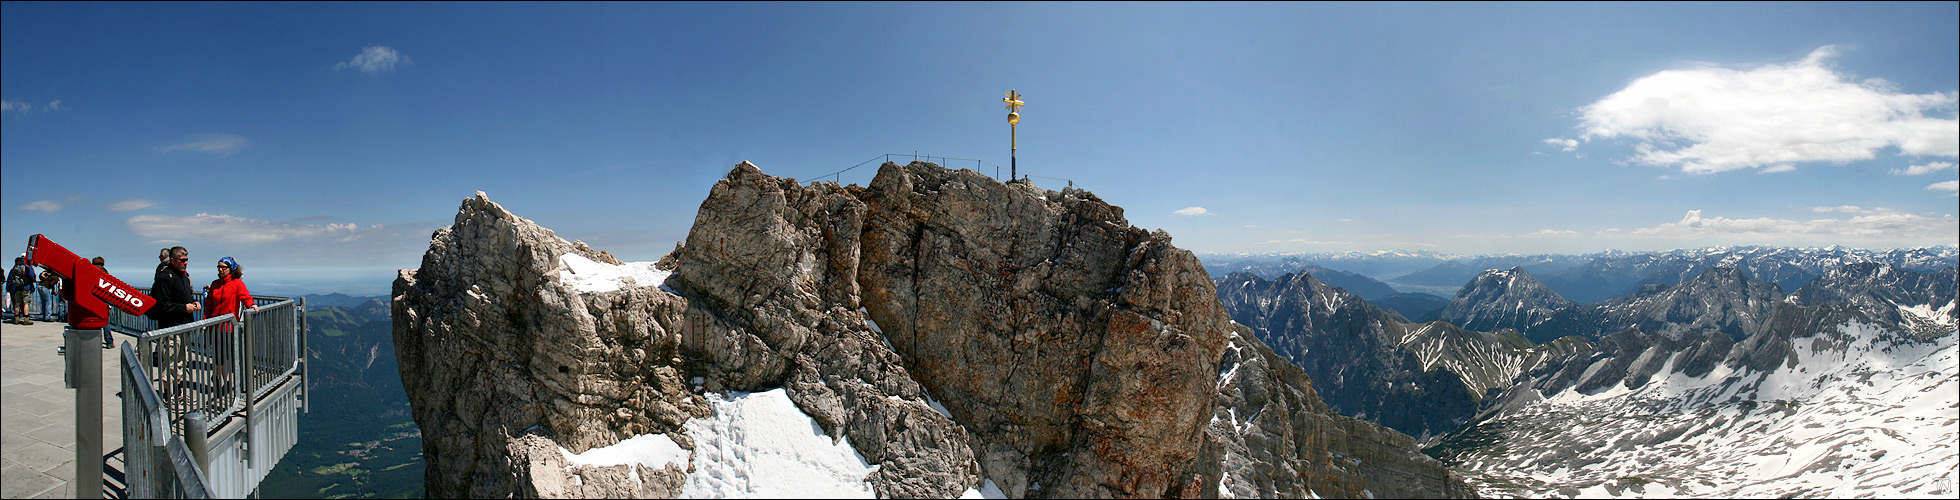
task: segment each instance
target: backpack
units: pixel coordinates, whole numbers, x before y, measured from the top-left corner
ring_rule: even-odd
[[[20,267],[16,267],[8,273],[7,282],[7,291],[12,292],[26,290],[32,286],[31,278],[26,270]]]

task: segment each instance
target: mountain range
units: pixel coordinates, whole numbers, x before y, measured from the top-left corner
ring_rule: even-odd
[[[1697,496],[1762,497],[1951,495],[1955,471],[1956,392],[1954,267],[1924,274],[1877,263],[1854,263],[1831,270],[1770,307],[1757,329],[1739,341],[1715,327],[1668,336],[1627,328],[1532,368],[1484,407],[1474,422],[1427,451],[1463,469],[1488,494],[1531,496]]]
[[[1947,245],[1925,247],[1877,250],[1837,247],[1721,246],[1653,252],[1606,251],[1587,254],[1507,254],[1463,255],[1421,251],[1348,252],[1279,254],[1202,254],[1214,278],[1238,271],[1251,272],[1268,279],[1304,269],[1309,264],[1364,276],[1403,292],[1418,292],[1450,297],[1483,271],[1522,268],[1569,301],[1586,304],[1632,294],[1649,284],[1675,285],[1714,267],[1735,267],[1751,278],[1774,283],[1786,290],[1795,290],[1816,277],[1846,263],[1878,262],[1913,271],[1928,272],[1960,264],[1960,247]]]
[[[1778,496],[1847,493],[1938,493],[1938,473],[1916,478],[1884,478],[1885,467],[1946,467],[1952,480],[1952,428],[1953,360],[1955,267],[1922,272],[1861,260],[1824,271],[1793,294],[1734,267],[1716,266],[1674,285],[1650,283],[1630,295],[1588,305],[1566,301],[1521,267],[1482,272],[1453,299],[1443,321],[1412,324],[1302,273],[1268,281],[1246,272],[1218,279],[1221,303],[1276,351],[1306,370],[1331,408],[1420,436],[1428,452],[1465,470],[1484,494],[1536,496],[1707,495]],[[1804,455],[1822,462],[1766,464],[1778,432],[1810,435],[1839,445]],[[1861,422],[1925,419],[1948,430],[1901,434],[1887,441]],[[1820,488],[1820,478],[1833,471],[1878,478],[1846,489]],[[1723,473],[1750,478],[1725,485]],[[1838,468],[1855,454],[1862,463]],[[1820,435],[1816,428],[1850,430]]]
[[[790,477],[809,490],[883,496],[1120,497],[1392,497],[1696,495],[1944,494],[1937,481],[1953,479],[1955,274],[1952,247],[1890,251],[1753,247],[1576,256],[1460,256],[1398,252],[1232,257],[1207,264],[1173,245],[1169,233],[1131,227],[1120,209],[1079,188],[1053,191],[916,162],[882,165],[870,186],[794,182],[740,164],[709,191],[686,241],[658,262],[625,262],[516,216],[481,193],[462,202],[452,225],[435,231],[420,268],[401,270],[388,306],[399,376],[422,447],[424,483],[433,496],[503,497],[738,496],[772,491]],[[1378,280],[1421,273],[1413,282],[1474,269],[1445,301],[1412,296]],[[781,445],[783,428],[831,444],[834,460]],[[1571,301],[1539,273],[1579,278],[1599,299]],[[1859,476],[1863,486],[1828,480],[1834,474]],[[1408,302],[1409,314],[1369,302]]]

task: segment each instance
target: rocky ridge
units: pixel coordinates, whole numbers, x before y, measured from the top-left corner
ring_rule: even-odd
[[[1492,270],[1483,272],[1466,284],[1440,313],[1440,319],[1470,330],[1491,331],[1508,328],[1531,334],[1538,326],[1550,320],[1557,314],[1576,305],[1551,290],[1521,267],[1514,267],[1508,270]]]
[[[1445,322],[1409,323],[1400,316],[1374,306],[1343,290],[1320,283],[1314,275],[1304,272],[1269,281],[1241,271],[1218,279],[1219,297],[1236,322],[1247,326],[1255,336],[1316,382],[1323,401],[1340,414],[1376,422],[1417,437],[1417,441],[1428,445],[1474,417],[1483,400],[1509,387],[1519,375],[1546,360],[1582,347],[1568,342],[1535,346],[1514,331],[1490,332],[1470,331]]]
[[[580,290],[570,282],[570,259],[622,263],[516,216],[479,194],[462,205],[453,226],[437,231],[420,269],[401,272],[392,304],[400,366],[424,439],[431,496],[675,496],[690,473],[682,466],[567,467],[564,456],[639,435],[664,434],[692,450],[681,425],[711,412],[703,392],[780,388],[830,435],[848,440],[878,472],[865,480],[880,497],[955,496],[988,477],[1013,497],[1186,497],[1304,492],[1325,496],[1465,496],[1471,492],[1400,433],[1326,412],[1309,384],[1255,340],[1236,333],[1195,257],[1170,245],[1170,236],[1130,227],[1117,208],[1082,190],[1050,191],[917,162],[884,165],[870,186],[800,185],[742,164],[712,189],[686,242],[655,266],[672,278],[605,291]],[[927,396],[943,404],[951,418],[927,408]]]
[[[1518,267],[1508,271],[1487,271],[1467,285],[1441,314],[1443,319],[1473,330],[1516,329],[1535,342],[1547,342],[1563,336],[1580,336],[1595,340],[1629,328],[1675,338],[1717,330],[1739,341],[1761,328],[1772,307],[1787,296],[1778,285],[1749,277],[1737,267],[1712,267],[1693,278],[1674,285],[1650,284],[1630,295],[1592,304],[1579,304],[1567,301]]]
[[[1583,344],[1526,372],[1471,423],[1428,451],[1470,471],[1484,491],[1510,495],[1620,496],[1625,495],[1712,496],[1920,495],[1939,492],[1938,479],[1952,480],[1953,434],[1954,327],[1901,312],[1951,302],[1951,268],[1924,274],[1879,264],[1851,264],[1830,272],[1772,307],[1757,331],[1738,342],[1717,329],[1672,336],[1629,329]]]

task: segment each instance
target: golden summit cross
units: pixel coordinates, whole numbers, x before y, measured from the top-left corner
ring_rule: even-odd
[[[1016,153],[1018,148],[1017,141],[1017,128],[1019,117],[1018,110],[1024,103],[1016,90],[1011,89],[1003,100],[1010,112],[1007,117],[1010,127],[1010,182],[1018,177],[1018,173]]]

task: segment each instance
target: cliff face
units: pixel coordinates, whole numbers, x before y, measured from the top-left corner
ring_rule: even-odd
[[[508,212],[480,193],[463,203],[452,226],[437,230],[418,270],[402,270],[395,283],[392,310],[395,343],[402,381],[424,439],[428,493],[435,497],[550,496],[538,487],[574,482],[552,473],[552,459],[562,471],[563,459],[549,440],[578,451],[644,433],[674,433],[687,419],[708,415],[706,404],[684,387],[677,365],[680,338],[676,318],[686,301],[651,287],[585,295],[559,278],[560,261],[567,254],[601,261],[610,259],[580,244],[567,243],[549,231]],[[617,494],[673,495],[685,471],[641,471],[640,477],[665,486],[648,491],[593,491],[592,495]]]
[[[1467,496],[1438,463],[1416,454],[1406,435],[1329,413],[1297,370],[1245,369],[1221,383],[1228,351],[1274,361],[1271,351],[1237,339],[1203,268],[1190,253],[1171,246],[1169,235],[1129,227],[1120,210],[1081,190],[1049,191],[922,163],[884,165],[869,188],[774,178],[744,163],[712,188],[685,243],[655,266],[672,278],[604,291],[578,289],[574,261],[618,262],[579,243],[568,243],[479,196],[463,203],[454,226],[438,231],[420,270],[404,270],[395,285],[395,334],[403,378],[424,436],[431,496],[673,496],[690,472],[682,467],[568,467],[554,444],[575,453],[641,434],[667,434],[683,449],[694,449],[681,426],[712,413],[701,392],[785,388],[791,400],[831,435],[847,439],[877,471],[865,481],[881,496],[954,497],[988,477],[1013,497],[1213,497],[1224,491],[1271,495],[1303,490],[1325,495]],[[928,396],[943,404],[950,418],[927,407]]]

